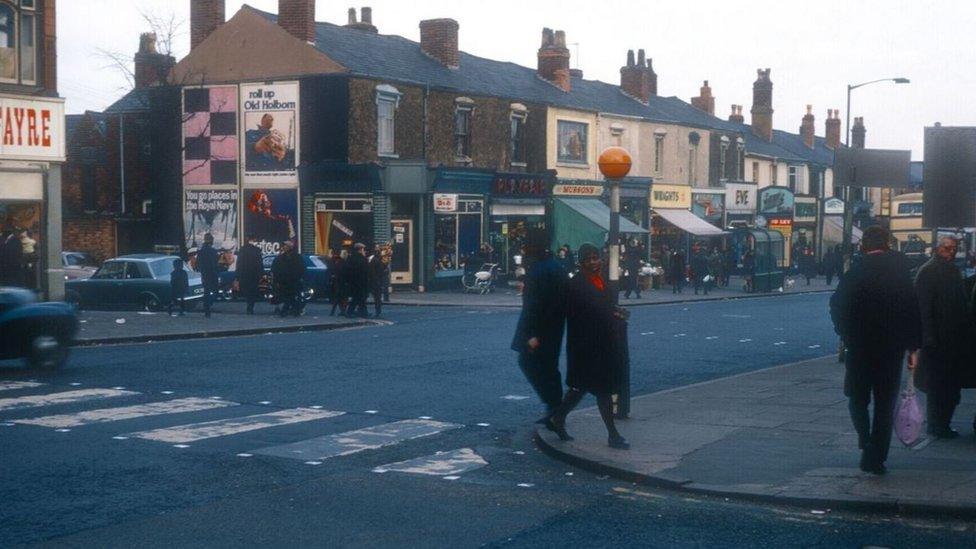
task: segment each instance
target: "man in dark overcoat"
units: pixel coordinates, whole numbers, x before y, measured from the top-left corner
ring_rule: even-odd
[[[352,252],[346,262],[343,274],[349,291],[351,300],[347,310],[347,316],[359,316],[364,317],[368,316],[366,303],[368,284],[368,267],[365,255],[365,245],[361,243],[356,243]]]
[[[246,243],[237,251],[236,278],[241,295],[245,298],[247,304],[246,309],[247,314],[253,314],[255,304],[259,297],[259,286],[264,270],[261,251],[254,243],[256,239],[252,235],[248,235]]]
[[[708,257],[702,247],[696,245],[693,251],[691,262],[691,267],[694,284],[694,292],[697,296],[700,289],[704,291],[704,295],[708,295],[709,291],[708,285],[704,280],[710,273],[709,268]]]
[[[518,364],[523,373],[546,407],[548,415],[558,407],[562,400],[562,383],[558,367],[565,323],[564,301],[568,276],[562,265],[549,253],[545,232],[531,233],[524,247],[524,255],[529,263],[522,295],[522,309],[511,345],[512,349],[518,353]]]
[[[204,291],[203,302],[205,317],[209,318],[211,315],[211,306],[215,298],[219,287],[218,264],[218,254],[213,245],[214,239],[212,234],[206,233],[204,236],[204,243],[197,252],[196,267],[201,276]]]
[[[955,438],[960,434],[950,427],[953,414],[960,400],[960,381],[965,369],[972,366],[966,362],[967,352],[966,347],[972,336],[964,282],[958,267],[954,263],[957,247],[955,239],[943,236],[939,241],[931,259],[922,266],[918,273],[915,283],[921,313],[923,342],[919,364],[919,387],[927,393],[927,404],[926,408],[929,434],[939,438]]]
[[[382,300],[383,288],[386,281],[387,264],[384,260],[381,246],[377,246],[373,255],[368,259],[367,270],[367,279],[369,294],[373,297],[375,305],[375,316],[380,318],[382,311]]]
[[[906,351],[910,351],[910,367],[914,367],[915,353],[922,341],[918,308],[907,264],[902,254],[888,250],[889,232],[880,226],[874,226],[865,230],[862,240],[863,257],[841,280],[830,301],[830,310],[836,333],[842,338],[848,349],[846,356],[845,394],[849,399],[849,411],[862,449],[861,470],[881,475],[887,471],[884,464],[888,454],[894,418],[894,411],[900,386],[901,367]],[[870,419],[868,406],[874,398],[874,418]]]
[[[685,274],[686,266],[684,253],[677,248],[671,255],[669,267],[669,276],[671,280],[673,293],[681,293],[685,282]]]
[[[302,305],[300,301],[300,296],[302,289],[302,280],[306,269],[302,257],[296,252],[292,243],[286,241],[282,245],[280,254],[275,258],[271,268],[274,282],[281,306],[280,316],[284,317],[290,314],[297,316],[301,313]]]

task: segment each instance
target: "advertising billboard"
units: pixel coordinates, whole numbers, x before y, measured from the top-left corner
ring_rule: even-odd
[[[185,186],[210,185],[237,185],[239,165],[238,117],[237,86],[215,86],[213,87],[184,88],[182,95],[183,181]]]
[[[244,196],[243,233],[245,238],[253,237],[263,254],[277,254],[283,242],[289,241],[298,243],[298,189],[245,189]]]
[[[720,193],[699,193],[695,192],[692,195],[691,211],[700,218],[718,227],[723,227],[725,208],[725,195]]]
[[[197,189],[189,188],[184,190],[184,228],[186,249],[197,248],[203,244],[204,234],[211,233],[214,238],[214,248],[234,253],[238,247],[237,233],[238,217],[239,191],[235,189]]]
[[[766,215],[788,215],[792,217],[794,208],[794,194],[789,188],[772,186],[764,188],[758,191],[759,207],[759,213]]]
[[[298,183],[297,167],[299,160],[299,82],[279,82],[277,83],[241,84],[241,125],[243,129],[242,156],[244,163],[243,182],[248,183]]]
[[[0,159],[15,160],[63,161],[65,157],[64,108],[64,99],[50,98],[35,98],[13,97],[0,95]]]
[[[910,174],[911,152],[899,150],[863,149],[845,148],[841,147],[834,152],[834,186],[871,187],[906,188],[910,186]]]

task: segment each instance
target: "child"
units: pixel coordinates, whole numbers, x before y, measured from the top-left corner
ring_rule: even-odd
[[[179,316],[184,316],[185,312],[185,298],[189,288],[187,272],[183,268],[183,263],[181,259],[173,259],[173,270],[170,275],[171,295],[171,300],[168,307],[168,314],[173,317],[173,307],[178,301],[180,310]]]

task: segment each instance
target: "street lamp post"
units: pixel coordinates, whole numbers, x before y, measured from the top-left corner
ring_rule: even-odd
[[[598,165],[610,187],[610,224],[608,238],[608,249],[609,253],[608,276],[609,280],[608,289],[611,293],[612,304],[617,305],[619,296],[620,236],[619,228],[620,216],[620,181],[630,172],[632,160],[628,152],[623,147],[609,147],[602,152],[598,161]],[[615,415],[619,418],[628,418],[630,409],[630,392],[629,357],[626,320],[619,323],[621,329],[615,334],[620,350],[620,388],[616,398],[616,406]]]
[[[847,86],[847,100],[845,120],[845,135],[844,146],[850,147],[850,134],[851,92],[858,88],[877,83],[884,82],[893,82],[897,84],[906,84],[910,83],[910,79],[903,77],[896,77],[892,78],[884,78]],[[842,248],[845,254],[850,247],[853,225],[853,212],[851,196],[851,186],[845,186],[843,190],[843,197],[845,201],[845,208],[843,242]]]

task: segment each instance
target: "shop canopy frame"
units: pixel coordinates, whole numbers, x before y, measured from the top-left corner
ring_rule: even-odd
[[[692,235],[700,237],[708,237],[721,236],[729,233],[700,218],[690,211],[683,209],[655,209],[654,212],[669,223]]]
[[[589,243],[600,246],[607,241],[610,227],[610,210],[603,202],[596,198],[582,198],[558,197],[553,199],[553,246],[569,245],[574,250],[584,243]],[[648,234],[649,231],[635,224],[628,219],[621,217],[619,230],[621,234]],[[573,219],[586,221],[583,223],[573,223]]]

